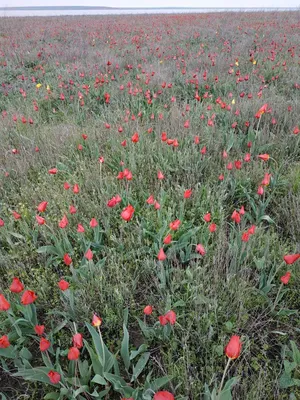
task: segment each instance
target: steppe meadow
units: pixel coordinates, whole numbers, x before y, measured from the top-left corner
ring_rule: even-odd
[[[300,400],[300,11],[290,12],[258,12],[152,15],[0,18],[0,400],[58,400],[202,400]]]

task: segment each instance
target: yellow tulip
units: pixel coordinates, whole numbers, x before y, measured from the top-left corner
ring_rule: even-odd
[[[43,84],[39,83],[36,85],[36,89],[37,87],[39,89],[42,85]]]
[[[233,106],[235,103],[235,99],[233,99],[232,102]]]

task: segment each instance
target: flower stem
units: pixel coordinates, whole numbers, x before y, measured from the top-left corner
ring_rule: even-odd
[[[231,361],[231,358],[228,358],[228,360],[224,370],[221,382],[218,393],[218,399],[220,399],[221,392],[223,387],[225,377]]]
[[[278,291],[276,298],[273,304],[272,311],[274,311],[276,306],[277,306],[278,301],[279,297],[280,294],[283,286],[283,283],[281,283],[281,284]]]

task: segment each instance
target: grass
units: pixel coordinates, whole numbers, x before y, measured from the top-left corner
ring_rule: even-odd
[[[223,350],[231,335],[239,334],[243,341],[242,355],[231,364],[228,375],[240,377],[232,392],[233,399],[292,399],[300,395],[297,387],[281,388],[279,382],[283,369],[284,350],[292,339],[299,347],[299,262],[287,267],[282,260],[285,254],[299,253],[300,205],[300,135],[292,132],[299,124],[299,12],[268,12],[179,15],[30,18],[1,18],[0,109],[2,116],[0,131],[0,217],[5,223],[0,229],[0,291],[8,296],[8,288],[14,275],[38,294],[37,311],[49,331],[62,321],[59,311],[69,310],[56,283],[62,278],[70,280],[75,296],[75,322],[85,335],[84,323],[96,312],[103,318],[103,335],[109,348],[117,349],[120,344],[124,308],[130,309],[128,326],[133,347],[146,342],[152,350],[148,370],[158,377],[168,375],[173,377],[168,389],[179,399],[203,399],[206,382],[211,388],[221,381],[225,363]],[[142,337],[136,318],[143,319],[143,309],[148,303],[155,308],[151,323],[171,308],[177,313],[177,321],[168,338]],[[0,376],[1,390],[8,398],[40,399],[50,390],[47,386],[14,379],[3,368]],[[170,223],[178,218],[182,222],[170,245],[162,245]],[[74,282],[69,268],[63,262],[63,253],[71,254],[75,271],[81,267],[85,272]],[[280,276],[292,271],[291,281],[285,286],[276,309],[272,310],[280,285]],[[36,206],[47,200],[46,225],[39,226],[36,221]],[[135,208],[133,218],[128,222],[122,221],[121,212],[129,203]],[[62,329],[57,340],[64,349],[70,345],[70,333]],[[256,191],[266,173],[271,173],[271,181],[260,197]],[[132,181],[118,180],[116,175],[126,167],[133,173]],[[241,241],[241,234],[254,223],[256,230],[247,243]],[[218,228],[211,234],[203,217],[208,211]],[[244,206],[246,211],[238,225],[233,222],[231,214]],[[7,334],[11,327],[0,312],[0,334]],[[258,120],[254,116],[265,102],[272,109]],[[108,200],[118,194],[123,200],[114,208],[107,207]],[[176,147],[161,140],[162,131],[180,144]],[[160,205],[159,211],[145,202],[151,193]],[[93,263],[86,263],[84,253],[90,246],[94,254]],[[70,224],[63,230],[57,226],[65,213]],[[204,245],[206,253],[203,257],[194,250],[198,242]],[[168,258],[161,263],[156,257],[162,246]],[[100,225],[93,230],[88,224],[95,217]],[[271,158],[265,163],[256,156],[268,153]],[[77,233],[77,223],[84,225],[85,234]],[[137,144],[130,140],[135,131],[140,135]],[[192,188],[192,197],[184,199],[184,192]],[[68,213],[71,203],[78,209],[75,214]],[[73,194],[72,187],[78,183],[80,194]],[[19,212],[21,219],[15,221],[11,211]],[[241,170],[234,166],[236,160],[243,160]],[[251,153],[251,162],[243,162],[246,153]],[[47,172],[52,168],[59,169],[55,176]],[[164,172],[164,180],[157,179],[158,171]],[[110,103],[105,102],[105,93],[110,93]],[[40,355],[36,343],[35,356],[39,361]],[[201,142],[195,145],[194,136],[199,136]],[[229,162],[233,163],[232,171],[225,168]],[[64,191],[64,181],[72,186]],[[227,105],[223,109],[217,98]],[[197,91],[202,100],[194,99]],[[190,128],[183,128],[188,119]]]

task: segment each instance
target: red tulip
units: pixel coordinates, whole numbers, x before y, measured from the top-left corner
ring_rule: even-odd
[[[52,168],[54,169],[50,169],[49,168],[48,173],[53,175],[57,174],[58,170],[57,168]]]
[[[84,256],[85,256],[86,259],[90,261],[91,260],[93,259],[93,251],[92,253],[91,249],[88,249]]]
[[[132,137],[131,139],[133,143],[137,143],[139,140],[139,134],[136,132],[135,132]]]
[[[254,234],[256,229],[256,227],[257,226],[253,225],[248,229],[248,233],[250,234]]]
[[[259,118],[265,113],[271,110],[268,110],[268,105],[267,103],[263,105],[258,111],[255,115],[255,118],[259,119],[257,118]]]
[[[217,227],[218,226],[214,223],[213,223],[209,225],[209,231],[212,233],[216,231]]]
[[[285,264],[289,264],[289,265],[294,263],[295,262],[299,259],[300,259],[300,254],[298,253],[299,254],[295,254],[287,255],[283,257],[285,262],[287,263]]]
[[[98,223],[96,219],[94,218],[92,218],[90,222],[90,226],[91,228],[95,228],[97,225],[98,227]]]
[[[152,195],[150,195],[146,201],[147,204],[152,205],[153,205],[155,200],[154,201],[154,196]]]
[[[60,380],[61,377],[59,373],[52,370],[47,374],[49,378],[49,379],[52,384],[57,384],[61,381]]]
[[[205,214],[203,218],[205,222],[210,222],[211,218],[211,214],[210,213],[206,213],[208,214]]]
[[[172,239],[172,238],[171,234],[169,234],[164,238],[163,243],[168,245],[169,244],[171,243]]]
[[[10,287],[10,291],[14,293],[19,293],[23,291],[24,290],[24,286],[20,280],[16,277],[14,277],[12,283]]]
[[[170,392],[166,391],[159,391],[154,394],[153,400],[175,400],[175,397]]]
[[[172,310],[168,311],[165,315],[165,317],[170,324],[170,325],[174,325],[176,322],[176,313],[173,311]]]
[[[95,327],[99,327],[102,323],[102,319],[95,314],[94,313],[92,320],[92,325]]]
[[[257,190],[257,194],[259,195],[263,195],[264,191],[264,188],[261,186],[259,186]]]
[[[262,179],[261,185],[266,186],[268,186],[270,183],[271,174],[266,173],[263,180]]]
[[[159,251],[158,255],[157,256],[158,260],[160,261],[164,261],[167,257],[162,247]]]
[[[71,360],[77,360],[79,358],[80,354],[80,352],[77,347],[71,347],[69,350],[68,355],[68,359]]]
[[[158,319],[159,319],[160,325],[165,326],[168,322],[167,318],[163,315],[161,316],[159,316]]]
[[[133,216],[135,210],[134,209],[132,205],[127,205],[129,206],[125,207],[121,213],[121,215],[122,219],[128,222],[129,221],[130,221]]]
[[[240,337],[236,335],[232,336],[229,342],[225,348],[225,353],[227,357],[233,360],[239,357],[239,356],[241,352],[242,344],[240,340]]]
[[[59,227],[62,229],[66,228],[68,224],[68,220],[66,215],[62,216],[64,217],[59,221]]]
[[[241,240],[244,242],[248,242],[249,240],[249,230],[248,232],[244,232],[242,235]]]
[[[197,251],[200,255],[204,256],[206,253],[206,251],[203,245],[201,244],[197,244],[196,247],[196,253]]]
[[[241,222],[241,218],[239,212],[238,213],[235,209],[231,217],[231,218],[235,223],[239,224]]]
[[[42,337],[40,340],[40,344],[39,347],[41,352],[47,351],[50,347],[51,345],[50,341]]]
[[[44,201],[42,202],[37,206],[37,210],[40,212],[45,212],[48,204],[48,202]]]
[[[6,311],[10,308],[10,304],[5,298],[3,294],[0,294],[0,311]]]
[[[45,328],[45,326],[43,325],[35,325],[34,330],[37,335],[42,336],[44,332]]]
[[[21,219],[21,215],[16,212],[17,211],[12,211],[13,216],[15,220]]]
[[[164,178],[164,176],[162,172],[160,171],[158,171],[157,176],[159,180],[163,180]]]
[[[291,277],[291,272],[288,272],[280,278],[281,282],[286,285],[286,283],[287,285]]]
[[[59,288],[63,291],[67,290],[69,287],[69,283],[66,281],[62,279],[62,281],[61,279],[58,283]]]
[[[175,220],[169,224],[170,229],[174,231],[178,229],[181,223],[182,222],[178,219],[176,220]]]
[[[83,347],[83,338],[82,334],[78,333],[77,333],[75,334],[74,334],[72,338],[73,344],[74,347],[79,348],[79,349]]]
[[[78,224],[77,227],[77,232],[82,233],[86,232],[85,231],[84,227],[80,224]]]
[[[65,190],[69,190],[70,188],[70,186],[68,182],[65,182],[64,184],[64,188]]]
[[[184,198],[187,199],[191,197],[192,193],[192,189],[189,189],[185,190],[184,194]]]
[[[147,305],[144,309],[143,311],[145,315],[151,315],[153,311],[153,307],[151,305]]]
[[[0,227],[3,227],[5,225],[4,221],[0,218]]]
[[[72,264],[72,260],[70,256],[68,256],[70,255],[66,253],[65,255],[64,253],[63,259],[64,263],[68,266]]]
[[[265,161],[265,162],[269,160],[270,156],[269,154],[262,154],[258,155],[258,157],[259,158],[264,161]]]
[[[30,290],[26,290],[23,294],[21,298],[21,303],[24,305],[28,305],[34,302],[37,298],[36,294],[32,291]]]
[[[35,216],[37,217],[35,217],[38,224],[39,225],[44,225],[46,221],[45,218],[42,217],[38,215]]]
[[[0,337],[0,349],[4,349],[9,347],[10,345],[10,343],[7,335],[2,335],[4,336]]]

